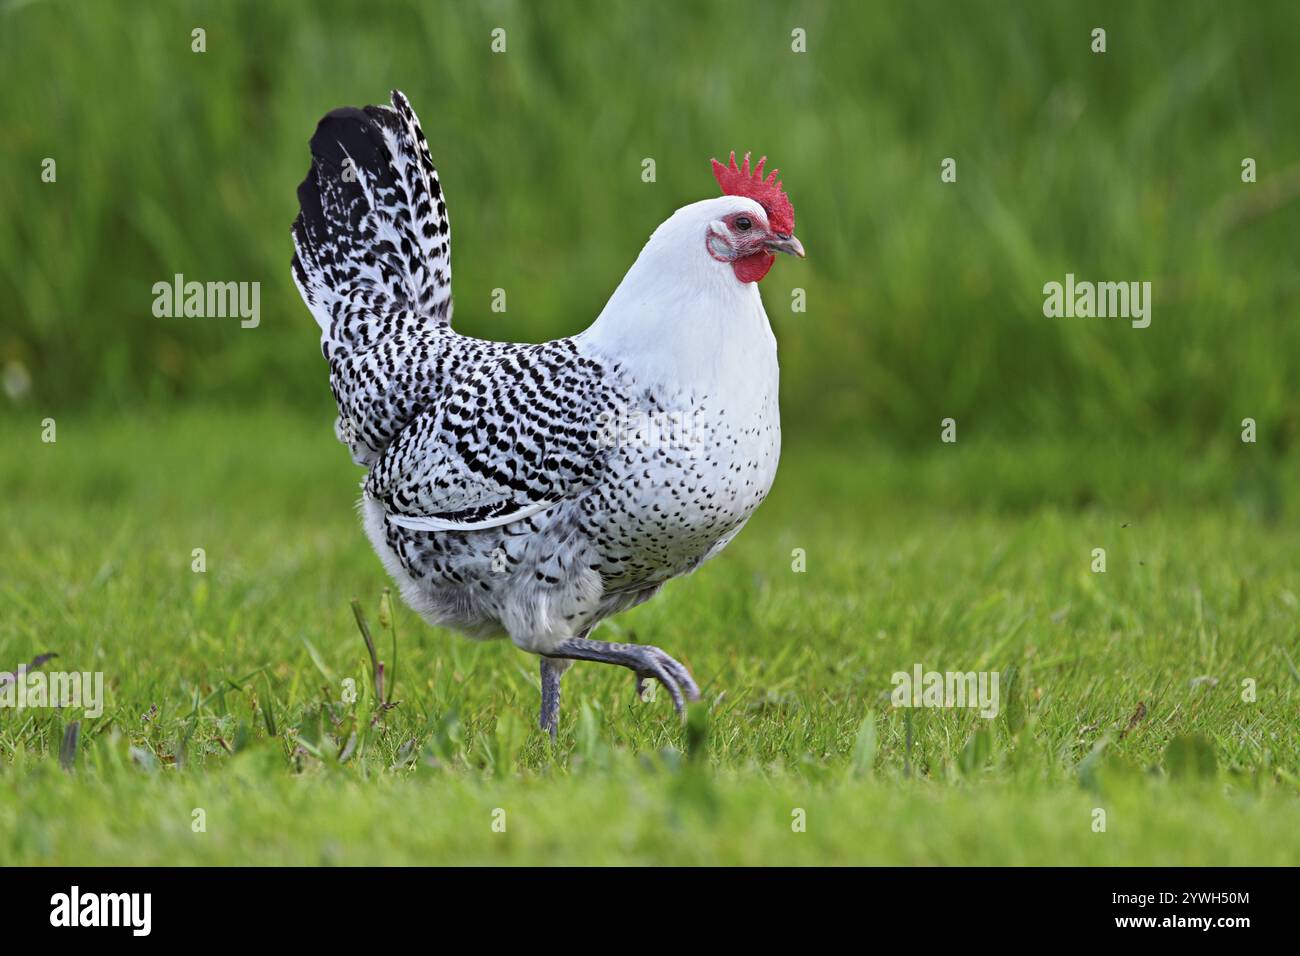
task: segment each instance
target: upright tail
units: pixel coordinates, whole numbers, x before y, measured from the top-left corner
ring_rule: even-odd
[[[405,310],[438,327],[451,323],[450,227],[441,186],[417,118],[401,91],[391,92],[392,107],[340,108],[322,118],[311,140],[312,166],[297,192],[301,209],[292,226],[296,250],[292,263],[295,282],[322,331],[322,350],[327,358],[364,348],[380,337],[394,313]]]

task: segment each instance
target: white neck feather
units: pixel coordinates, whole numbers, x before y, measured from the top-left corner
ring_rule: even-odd
[[[756,284],[737,280],[730,263],[715,260],[707,253],[705,242],[709,223],[739,210],[762,212],[755,202],[741,197],[721,197],[684,206],[656,229],[594,323],[577,337],[581,347],[596,355],[622,363],[644,384],[732,391],[749,391],[776,382],[776,343]]]

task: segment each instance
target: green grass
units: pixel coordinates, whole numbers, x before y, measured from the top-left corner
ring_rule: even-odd
[[[51,710],[0,711],[0,857],[9,863],[543,862],[1285,864],[1300,863],[1300,675],[1295,671],[1300,585],[1293,528],[1296,462],[1252,466],[1250,445],[1195,458],[1160,446],[1145,458],[1117,449],[1081,457],[1069,447],[961,444],[903,456],[791,441],[773,496],[724,556],[601,631],[664,646],[694,670],[706,700],[683,729],[665,698],[639,703],[625,671],[580,663],[568,674],[558,747],[536,730],[536,662],[505,643],[473,644],[397,610],[396,706],[375,719],[370,663],[348,604],[361,598],[385,662],[393,653],[376,611],[386,581],[351,512],[359,474],[333,440],[326,417],[194,409],[169,417],[60,417],[56,444],[41,444],[38,418],[12,419],[0,427],[0,493],[12,506],[0,535],[0,663],[6,669],[49,650],[61,656],[47,667],[104,671],[109,701],[99,720]],[[890,676],[920,663],[932,670],[999,670],[1002,712],[989,722],[965,710],[892,708]],[[57,754],[68,722],[82,718],[74,769],[61,770]],[[1181,772],[1170,741],[1215,767]],[[1107,548],[1107,573],[1089,571],[1092,548]],[[206,549],[207,572],[191,571],[192,549]],[[344,679],[356,681],[358,701],[342,704]],[[791,831],[794,809],[806,811],[807,832]],[[206,812],[206,833],[190,830],[194,809]],[[807,571],[792,571],[793,549],[806,551]],[[1244,679],[1256,681],[1257,700],[1242,700]],[[1095,809],[1106,810],[1106,832],[1093,832]],[[505,833],[492,830],[495,810],[505,811]]]

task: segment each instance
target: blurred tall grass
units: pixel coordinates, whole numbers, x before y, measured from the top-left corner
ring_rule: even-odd
[[[853,443],[933,444],[942,417],[957,417],[964,436],[1173,440],[1190,449],[1233,437],[1243,416],[1258,419],[1265,446],[1280,454],[1300,438],[1300,266],[1299,8],[1294,2],[1030,3],[582,3],[102,2],[12,0],[0,4],[0,360],[12,393],[0,406],[123,410],[178,402],[277,403],[325,412],[331,403],[313,325],[289,279],[290,225],[316,119],[334,106],[385,101],[390,87],[404,88],[420,114],[447,192],[453,228],[457,328],[482,337],[537,340],[577,332],[595,316],[652,229],[676,207],[715,192],[707,160],[732,148],[765,152],[782,168],[809,260],[779,263],[761,287],[781,343],[785,428]],[[1153,325],[1139,332],[1121,320],[1044,318],[1041,286],[1069,272],[1086,279],[1153,281]],[[261,327],[244,331],[236,320],[154,318],[151,286],[178,273],[202,281],[261,281]],[[509,312],[490,312],[491,289],[507,289]],[[1089,32],[1106,27],[1108,52],[1092,54]],[[942,158],[957,159],[958,182],[940,183]],[[1259,183],[1241,183],[1242,158],[1257,160]],[[790,312],[793,287],[807,289],[807,313]],[[507,30],[507,53],[489,51],[493,28]],[[791,52],[792,28],[806,29],[808,53]],[[193,28],[206,29],[207,52],[190,52]],[[57,160],[57,183],[40,181],[44,158]],[[657,183],[641,182],[644,157],[656,159]]]

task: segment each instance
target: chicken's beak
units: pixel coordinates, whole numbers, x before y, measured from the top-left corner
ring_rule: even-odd
[[[792,234],[785,234],[775,233],[765,241],[765,247],[771,252],[781,252],[802,258],[805,257],[805,251],[800,241]]]

